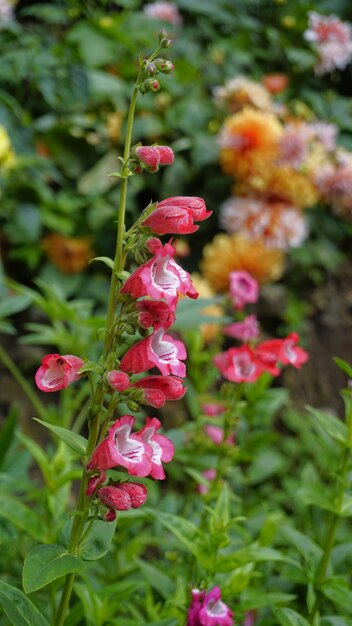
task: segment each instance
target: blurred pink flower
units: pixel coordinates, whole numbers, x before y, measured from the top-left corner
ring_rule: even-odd
[[[258,302],[259,288],[257,281],[246,271],[234,271],[229,274],[230,281],[230,285],[229,289],[230,293],[230,297],[235,308],[238,309],[244,309],[245,304]]]
[[[179,12],[177,7],[174,3],[170,2],[160,1],[144,5],[143,10],[145,14],[148,18],[162,20],[166,21],[176,26],[182,25],[182,18]]]
[[[245,318],[242,322],[234,322],[227,326],[223,329],[224,334],[231,337],[242,341],[246,343],[253,339],[259,338],[260,331],[259,324],[257,319],[255,315],[250,315]]]
[[[202,476],[211,483],[215,478],[217,473],[215,469],[210,468],[210,469],[205,470],[202,472]],[[199,484],[198,487],[198,492],[202,494],[206,494],[209,490],[209,487],[203,484]]]
[[[304,34],[305,38],[316,45],[316,49],[319,56],[319,61],[315,68],[316,74],[322,74],[333,71],[335,69],[344,69],[352,58],[352,30],[350,24],[342,21],[335,15],[326,16],[313,12],[309,12],[309,27]]]
[[[216,445],[220,445],[223,441],[224,435],[224,431],[221,427],[214,425],[204,425],[204,431],[213,442]],[[230,434],[225,442],[229,445],[234,445],[235,441],[235,438],[233,434]]]

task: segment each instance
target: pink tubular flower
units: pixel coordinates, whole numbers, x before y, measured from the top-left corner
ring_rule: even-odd
[[[130,295],[135,298],[140,298],[144,296],[149,296],[157,300],[164,298],[167,304],[174,310],[178,299],[178,293],[193,298],[197,298],[199,294],[195,289],[189,274],[185,271],[174,261],[175,247],[168,243],[163,246],[156,240],[152,239],[154,255],[150,260],[138,268],[127,280],[121,289],[121,293]],[[144,307],[149,305],[138,305]]]
[[[36,384],[41,391],[48,392],[54,392],[65,388],[73,382],[79,379],[78,371],[84,364],[83,360],[73,355],[67,355],[61,356],[58,354],[47,354],[42,360],[42,364],[37,371],[35,375],[35,380]]]
[[[224,412],[225,408],[226,407],[222,404],[213,402],[215,403],[206,403],[201,406],[201,408],[204,414],[210,417],[214,417],[220,415]]]
[[[162,235],[165,234],[190,234],[198,230],[199,226],[195,225],[193,221],[202,221],[208,218],[212,212],[206,210],[206,206],[204,200],[197,197],[180,196],[178,197],[171,197],[159,202],[156,209],[144,220],[143,225],[151,229],[154,233]]]
[[[217,474],[216,470],[212,468],[205,470],[202,472],[202,476],[211,483],[216,477],[216,473]],[[204,494],[208,493],[209,489],[208,485],[200,484],[198,486],[198,492],[202,494]]]
[[[151,467],[151,460],[153,452],[152,448],[138,437],[137,434],[131,434],[132,428],[135,422],[135,418],[126,414],[116,421],[109,430],[108,435],[95,449],[87,466],[87,470],[96,470],[103,471],[120,465],[126,468],[130,475],[143,477],[149,474]]]
[[[252,382],[256,381],[265,369],[259,358],[257,358],[253,350],[248,345],[244,345],[239,348],[231,348],[228,350],[215,356],[214,363],[225,379],[234,382]]]
[[[231,337],[242,341],[246,343],[253,339],[255,339],[259,336],[260,330],[258,321],[255,315],[250,315],[245,318],[242,322],[234,322],[227,326],[223,329],[224,334]]]
[[[167,463],[171,461],[174,455],[174,447],[172,442],[166,437],[155,432],[161,427],[161,422],[156,418],[152,418],[146,417],[146,425],[136,434],[147,446],[152,448],[151,466],[151,470],[149,474],[153,479],[161,480],[165,478],[164,468],[163,470],[162,462]]]
[[[299,342],[299,335],[296,333],[291,333],[284,339],[274,339],[263,342],[256,347],[255,352],[261,359],[261,355],[270,353],[274,355],[278,361],[285,365],[291,364],[296,368],[300,369],[303,364],[308,360],[309,356],[307,352],[299,346],[295,345]]]
[[[254,303],[258,301],[259,287],[257,282],[247,271],[235,271],[230,273],[230,296],[234,306],[238,310],[243,309],[246,303]]]
[[[182,19],[177,7],[174,3],[170,2],[161,1],[157,1],[149,4],[147,4],[142,8],[146,16],[151,19],[157,19],[166,21],[176,26],[182,25]]]
[[[148,337],[138,342],[129,349],[122,359],[120,365],[121,370],[127,372],[132,372],[136,374],[144,372],[153,367],[157,367],[163,376],[173,374],[183,379],[186,374],[186,366],[182,361],[187,358],[186,349],[182,341],[177,340],[170,336],[164,333],[164,329],[160,328]]]
[[[221,591],[219,587],[215,587],[208,593],[207,593],[203,601],[202,607],[199,613],[199,621],[202,626],[233,626],[234,622],[233,617],[233,613],[225,603],[221,599]]]
[[[143,390],[143,398],[142,402],[156,408],[164,407],[165,401],[178,400],[184,396],[186,390],[181,379],[174,376],[148,376],[141,379],[133,384],[133,387],[139,388]]]
[[[112,388],[119,392],[125,391],[130,385],[130,381],[129,377],[125,372],[121,372],[116,370],[111,370],[107,375],[108,382]]]
[[[147,329],[152,327],[156,330],[162,326],[165,330],[174,323],[176,318],[174,312],[166,302],[147,300],[141,300],[136,303],[136,308],[138,312],[138,322],[141,327]]]
[[[156,149],[158,153],[160,158],[160,165],[168,165],[173,163],[174,161],[174,154],[172,149],[168,146],[155,146],[155,151]]]
[[[224,436],[224,431],[221,427],[213,425],[205,425],[204,430],[205,434],[212,440],[215,445],[219,446],[223,442]],[[235,441],[234,435],[232,434],[227,438],[226,443],[229,445],[234,445]]]
[[[221,592],[219,587],[215,587],[207,593],[203,591],[196,590],[192,590],[192,601],[187,618],[187,626],[233,626],[234,622],[233,617],[233,613],[225,603],[221,599]]]

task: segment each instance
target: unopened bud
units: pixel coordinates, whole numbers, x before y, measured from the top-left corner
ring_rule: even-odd
[[[157,75],[158,69],[154,62],[149,62],[145,61],[142,65],[143,70],[148,74],[153,77],[156,73]]]
[[[171,74],[174,70],[175,69],[173,63],[165,59],[159,58],[157,58],[154,62],[156,69],[162,73],[167,74]]]
[[[137,87],[140,92],[144,95],[149,92],[156,92],[160,89],[160,85],[158,81],[157,80],[153,78],[148,78],[150,79],[147,79],[143,82],[138,84]]]

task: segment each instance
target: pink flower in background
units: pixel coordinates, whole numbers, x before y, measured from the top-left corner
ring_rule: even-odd
[[[217,473],[215,469],[210,468],[210,469],[205,470],[202,472],[202,476],[211,483],[216,477]],[[198,492],[202,494],[204,494],[208,493],[209,489],[208,485],[200,484],[198,486]]]
[[[46,355],[42,360],[42,364],[37,371],[35,375],[35,380],[36,384],[41,391],[48,392],[54,392],[65,388],[73,382],[79,379],[79,374],[77,373],[84,364],[83,360],[73,355],[67,355],[61,356],[55,353]]]
[[[179,293],[192,298],[197,298],[199,294],[195,289],[189,274],[185,271],[174,261],[175,247],[168,243],[163,246],[158,241],[153,239],[152,242],[154,252],[154,256],[147,262],[138,268],[133,273],[127,280],[121,289],[121,293],[125,294],[128,293],[135,298],[140,298],[144,296],[149,296],[157,300],[161,299],[165,299],[166,303],[174,310],[176,306]]]
[[[132,429],[136,419],[128,414],[115,421],[109,430],[108,435],[95,449],[87,466],[87,470],[96,470],[103,471],[114,467],[121,466],[126,468],[130,475],[143,477],[148,475],[151,469],[151,460],[153,452],[152,448],[140,439],[137,434],[131,434]]]
[[[164,479],[165,475],[162,462],[167,463],[171,461],[174,455],[174,446],[170,439],[155,432],[161,427],[161,422],[156,418],[152,418],[146,417],[146,425],[137,434],[138,438],[146,444],[147,446],[152,448],[151,467],[149,474],[152,478],[160,480]]]
[[[247,303],[253,303],[257,302],[259,293],[259,287],[257,282],[247,271],[234,271],[229,274],[230,280],[230,297],[234,306],[238,310],[243,309]]]
[[[245,616],[245,620],[243,626],[254,626],[254,625],[256,621],[256,612],[252,610],[248,611],[246,611]]]
[[[244,345],[239,348],[231,348],[228,350],[215,356],[214,363],[225,379],[234,382],[252,382],[256,381],[264,370],[262,363],[256,357],[252,349],[248,345]]]
[[[258,345],[255,350],[256,354],[260,356],[261,353],[272,353],[278,361],[285,365],[291,364],[296,368],[300,369],[303,364],[308,360],[309,356],[307,352],[301,347],[296,345],[299,340],[299,335],[296,333],[291,333],[284,339],[274,339],[266,341]]]
[[[152,327],[156,330],[161,327],[166,329],[175,322],[176,317],[174,312],[166,302],[149,300],[139,300],[136,304],[136,308],[138,312],[138,322],[141,327],[147,329]]]
[[[352,58],[352,30],[350,24],[342,21],[335,15],[326,16],[313,12],[309,12],[309,27],[304,34],[305,38],[316,45],[316,49],[319,56],[319,62],[315,68],[316,74],[322,74],[333,71],[335,69],[344,69]]]
[[[165,401],[175,400],[179,400],[185,395],[186,389],[183,385],[183,380],[174,376],[156,376],[147,376],[135,382],[132,386],[143,390],[143,397],[142,402],[156,408],[164,407]]]
[[[192,601],[188,612],[187,621],[187,626],[233,626],[234,622],[233,617],[233,613],[225,603],[221,600],[221,591],[219,587],[215,587],[207,593],[196,589],[192,591]]]
[[[225,408],[224,404],[218,403],[206,403],[201,406],[201,408],[204,414],[210,417],[214,417],[220,415],[224,412]]]
[[[163,376],[167,376],[173,374],[183,379],[186,374],[186,366],[182,361],[187,358],[186,348],[182,342],[164,333],[164,329],[160,328],[149,336],[133,345],[126,353],[122,359],[120,365],[121,370],[127,372],[132,372],[136,374],[144,372],[154,367],[158,368]]]
[[[107,380],[111,387],[115,389],[116,391],[121,392],[125,391],[130,385],[130,378],[125,372],[121,372],[116,370],[111,370],[107,375]]]
[[[351,219],[352,217],[352,163],[342,160],[342,164],[336,167],[330,164],[320,169],[316,176],[316,183],[325,201],[332,205],[335,211],[342,216]],[[342,154],[342,159],[345,157]]]
[[[309,127],[310,127],[316,139],[322,143],[326,150],[330,152],[336,149],[336,139],[338,130],[336,125],[319,120],[314,122],[309,123]]]
[[[224,431],[221,427],[213,425],[204,425],[204,431],[213,442],[215,445],[219,445],[223,442],[224,436]],[[226,443],[229,445],[234,445],[235,441],[234,435],[232,434],[227,438]]]
[[[308,155],[309,147],[313,137],[313,132],[310,126],[307,124],[301,122],[299,123],[289,123],[285,126],[284,133],[279,141],[279,154],[278,161],[280,165],[288,165],[296,169],[300,168]]]
[[[242,341],[246,343],[254,339],[258,338],[260,331],[259,324],[257,319],[255,315],[250,315],[245,318],[242,322],[235,322],[230,324],[223,329],[224,334],[231,337]]]
[[[174,3],[170,2],[160,1],[156,1],[156,2],[144,5],[143,10],[145,14],[148,18],[153,19],[163,20],[170,23],[175,26],[178,26],[182,24],[182,18],[179,12],[177,7]]]

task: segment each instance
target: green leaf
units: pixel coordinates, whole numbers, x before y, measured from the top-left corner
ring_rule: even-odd
[[[217,571],[222,572],[227,572],[231,571],[238,566],[253,562],[264,562],[269,561],[285,562],[290,564],[299,569],[302,569],[298,562],[286,556],[277,550],[270,548],[260,546],[258,543],[254,543],[233,553],[225,556],[220,556],[216,562]]]
[[[114,265],[114,260],[109,257],[103,256],[99,256],[101,257],[96,257],[91,259],[89,262],[90,263],[97,261],[103,262],[106,265],[110,268],[113,269]]]
[[[6,317],[17,313],[23,310],[29,306],[32,300],[31,296],[25,295],[11,295],[13,296],[8,296],[4,298],[0,304],[0,317]]]
[[[27,555],[24,562],[23,571],[23,587],[26,593],[31,593],[41,588],[60,577],[72,572],[78,572],[82,566],[82,562],[80,558],[74,555],[69,554],[66,549],[61,546],[51,544],[35,546]]]
[[[279,622],[283,626],[310,626],[306,619],[301,616],[300,614],[293,610],[288,608],[285,608],[274,611],[275,616]]]
[[[43,526],[43,521],[36,513],[14,496],[5,494],[0,494],[0,517],[6,519],[12,523],[14,527],[26,532],[35,539],[41,541],[45,541],[46,535],[46,530],[45,523]]]
[[[177,537],[184,546],[202,562],[207,559],[204,548],[205,544],[205,537],[201,530],[193,523],[179,516],[167,513],[144,508],[144,512],[152,516],[157,522],[161,524]]]
[[[2,465],[5,457],[8,451],[12,444],[17,422],[17,416],[18,412],[17,407],[13,406],[5,420],[2,427],[0,431],[0,468]]]
[[[149,584],[166,600],[174,596],[175,592],[175,584],[173,580],[167,575],[162,571],[153,565],[149,563],[137,558],[136,561]]]
[[[49,626],[48,622],[35,606],[21,591],[10,585],[4,582],[0,581],[0,601],[7,616],[11,621],[14,626]]]
[[[320,483],[315,484],[311,484],[304,487],[298,489],[297,492],[298,497],[307,505],[312,505],[322,509],[330,511],[338,515],[334,501],[331,497],[322,493],[322,487]]]
[[[346,426],[342,421],[335,417],[324,412],[319,411],[312,407],[306,407],[309,411],[316,419],[322,428],[324,430],[334,439],[341,443],[346,444],[347,436],[347,430]]]
[[[108,523],[102,520],[95,520],[89,532],[80,545],[80,549],[79,554],[82,559],[89,561],[97,560],[103,557],[109,550],[116,527],[116,521]]]
[[[345,360],[335,357],[333,357],[333,360],[339,368],[343,371],[351,378],[352,378],[352,366],[348,364]]]
[[[47,484],[49,484],[51,479],[50,462],[48,457],[40,446],[33,440],[28,436],[18,431],[16,434],[16,437],[21,443],[30,453],[33,457],[37,463]]]
[[[32,418],[36,421],[48,429],[55,434],[67,444],[70,448],[76,452],[81,456],[85,456],[87,445],[87,439],[84,437],[67,429],[57,426],[51,424],[43,421],[38,418]]]
[[[281,593],[277,592],[269,593],[265,591],[261,592],[258,589],[254,590],[246,589],[241,596],[240,605],[240,610],[246,611],[249,610],[258,609],[264,607],[270,607],[274,605],[281,604],[287,604],[293,601],[297,597],[294,595],[285,593]]]
[[[343,609],[345,611],[350,615],[352,614],[352,591],[350,587],[347,583],[345,579],[339,576],[335,576],[325,580],[321,587],[322,593],[338,607]]]
[[[103,373],[104,371],[101,365],[93,361],[88,361],[76,372],[80,375],[86,372],[95,372],[99,374]]]

